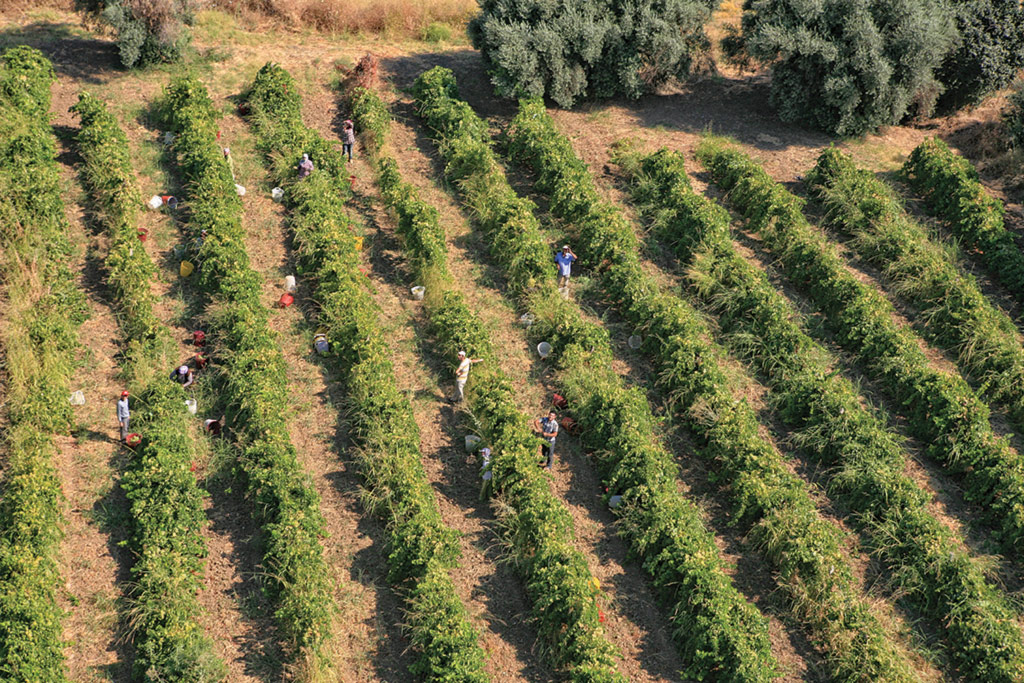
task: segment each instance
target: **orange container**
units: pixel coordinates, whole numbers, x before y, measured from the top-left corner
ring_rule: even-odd
[[[290,306],[294,303],[294,296],[290,293],[285,292],[279,299],[279,303],[282,308],[286,308]]]

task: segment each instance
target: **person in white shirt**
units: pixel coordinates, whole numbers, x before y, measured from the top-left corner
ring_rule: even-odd
[[[130,412],[129,407],[129,392],[126,390],[121,392],[120,398],[117,402],[117,416],[120,426],[121,441],[125,441],[129,433]]]
[[[464,389],[468,378],[471,365],[482,362],[482,358],[469,358],[464,350],[458,352],[459,363],[455,372],[457,396],[450,399],[451,404],[464,401]]]

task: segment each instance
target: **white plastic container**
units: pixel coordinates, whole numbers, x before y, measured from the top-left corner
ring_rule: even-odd
[[[465,436],[465,448],[467,452],[474,452],[477,445],[481,442],[482,438],[476,435],[470,434]]]
[[[235,184],[235,189],[238,196],[244,196],[246,193],[246,188],[238,184]]]
[[[197,403],[195,399],[185,399],[185,405],[189,413],[193,415],[197,415]]]
[[[287,292],[294,294],[297,288],[296,278],[292,274],[285,277],[284,286]]]
[[[629,348],[635,350],[640,348],[644,339],[638,335],[631,335],[627,341]]]
[[[163,202],[162,198],[157,195],[153,195],[147,204],[150,208],[154,210],[158,209],[162,206]]]
[[[411,288],[411,292],[414,299],[418,301],[423,301],[425,294],[425,286],[416,286]]]
[[[274,187],[271,191],[271,196],[274,201],[279,202],[283,201],[284,194],[284,190],[279,187]]]
[[[83,391],[77,390],[70,394],[69,401],[71,405],[80,406],[85,404],[85,399]]]
[[[521,323],[524,327],[529,328],[535,322],[535,318],[534,314],[530,313],[524,313],[519,319]]]
[[[537,345],[537,351],[540,357],[543,359],[545,358],[551,353],[552,349],[551,345],[547,342],[542,342]]]

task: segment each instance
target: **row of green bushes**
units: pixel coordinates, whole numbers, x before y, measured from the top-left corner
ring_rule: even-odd
[[[131,396],[133,426],[142,436],[119,483],[128,501],[131,526],[128,544],[134,560],[128,592],[135,648],[135,675],[150,680],[209,682],[225,679],[225,665],[213,653],[212,641],[204,635],[198,618],[203,612],[196,596],[203,587],[204,558],[208,551],[201,531],[206,522],[202,492],[191,469],[196,458],[195,444],[189,432],[189,416],[184,404],[186,396],[179,383],[168,381],[163,371],[174,364],[172,335],[154,314],[151,281],[158,271],[139,239],[138,217],[143,202],[132,171],[127,137],[103,102],[85,92],[72,109],[82,123],[76,138],[83,163],[82,171],[91,199],[111,240],[105,266],[123,336],[123,352],[119,359]]]
[[[905,410],[908,430],[927,444],[927,451],[949,471],[964,476],[967,497],[982,506],[984,519],[994,527],[994,536],[1006,551],[1021,549],[1024,542],[1024,473],[1020,458],[1004,440],[996,437],[989,422],[989,410],[959,375],[941,372],[932,367],[911,331],[896,324],[891,304],[878,292],[849,273],[833,246],[808,223],[801,210],[804,202],[773,181],[763,169],[743,153],[717,141],[707,139],[699,149],[699,158],[710,171],[714,181],[729,193],[729,199],[778,257],[781,269],[810,296],[825,316],[825,325],[834,332],[837,343],[854,354]]]
[[[921,309],[917,319],[929,339],[956,354],[962,371],[979,385],[979,393],[989,401],[1005,406],[1016,424],[1024,426],[1024,354],[1019,333],[1011,320],[985,297],[973,278],[961,274],[951,251],[932,241],[927,232],[907,215],[893,190],[869,171],[857,169],[850,157],[835,149],[825,151],[808,177],[811,193],[826,207],[828,223],[853,237],[851,247],[867,261],[880,269],[898,295]]]
[[[820,515],[806,483],[790,471],[778,451],[762,437],[754,410],[744,401],[735,399],[735,388],[719,364],[724,352],[708,343],[708,331],[697,312],[676,296],[663,294],[640,264],[638,239],[619,209],[601,198],[587,166],[575,155],[568,139],[557,131],[541,100],[522,100],[519,111],[505,132],[511,157],[536,171],[536,186],[550,197],[550,209],[575,235],[577,254],[595,267],[597,278],[608,303],[640,330],[670,404],[700,442],[698,454],[713,463],[732,497],[734,516],[754,544],[761,547],[778,572],[779,582],[797,619],[805,623],[827,651],[831,675],[842,680],[916,680],[916,676],[877,619],[861,593],[844,552],[847,540],[842,532]]]
[[[61,194],[55,139],[49,124],[50,88],[56,78],[51,64],[37,49],[16,46],[0,53],[0,271],[5,297],[5,319],[0,334],[4,360],[4,399],[7,419],[2,442],[4,462],[0,511],[0,679],[17,683],[62,683],[67,680],[63,653],[62,610],[56,598],[63,585],[56,558],[63,529],[60,482],[55,467],[55,433],[68,433],[74,419],[68,399],[78,345],[78,327],[86,318],[86,301],[66,263],[72,253]]]
[[[1024,676],[1024,640],[1005,598],[987,582],[983,568],[966,553],[963,543],[927,510],[932,497],[904,473],[906,455],[899,440],[888,430],[883,416],[864,407],[853,383],[833,371],[834,359],[801,329],[795,309],[770,283],[765,273],[741,257],[732,243],[727,211],[692,190],[681,155],[664,149],[652,155],[624,154],[618,160],[632,180],[631,192],[659,239],[671,244],[689,283],[709,310],[715,314],[732,349],[760,371],[772,390],[771,401],[789,426],[802,450],[824,466],[831,496],[852,513],[848,517],[863,533],[871,552],[888,566],[895,591],[923,612],[942,622],[957,666],[968,681],[1015,681]]]
[[[702,522],[701,511],[678,490],[678,467],[664,445],[655,437],[655,420],[645,396],[637,389],[629,389],[612,368],[612,349],[608,336],[599,325],[585,320],[578,305],[563,299],[555,289],[555,272],[531,206],[513,192],[486,141],[478,138],[457,142],[460,128],[476,126],[480,119],[459,104],[451,72],[440,71],[421,77],[429,86],[430,125],[447,133],[441,142],[452,180],[459,185],[478,225],[486,232],[502,273],[511,282],[535,284],[533,290],[520,290],[520,302],[536,316],[531,335],[552,342],[559,371],[557,378],[583,430],[582,442],[596,453],[607,497],[620,495],[623,502],[613,509],[620,520],[619,531],[652,579],[654,589],[674,623],[673,635],[686,665],[683,676],[695,680],[767,681],[777,676],[777,665],[770,651],[766,620],[738,592],[725,573],[714,539]],[[412,252],[421,254],[425,261],[444,260],[443,234],[433,219],[432,228],[402,228]],[[401,183],[390,160],[383,163],[382,184],[401,196]],[[397,196],[392,203],[410,208],[398,210],[399,216],[416,216],[418,198]],[[506,241],[521,245],[510,254]]]
[[[406,596],[411,639],[419,657],[410,669],[423,680],[472,683],[488,681],[478,635],[448,573],[461,558],[457,532],[445,525],[422,461],[419,432],[408,397],[398,389],[380,314],[366,286],[366,277],[358,270],[359,258],[352,224],[337,197],[349,194],[350,186],[341,154],[324,142],[311,157],[318,169],[305,179],[297,178],[295,164],[312,139],[324,140],[301,122],[301,99],[292,77],[280,66],[270,63],[261,68],[246,95],[259,145],[268,158],[282,160],[273,171],[275,180],[285,189],[285,204],[291,209],[290,224],[300,258],[299,272],[315,283],[319,325],[330,341],[330,358],[346,382],[349,425],[359,447],[355,452],[368,487],[363,499],[388,525],[389,578]]]
[[[166,89],[162,109],[167,126],[176,133],[174,145],[181,173],[189,194],[189,230],[196,239],[202,230],[208,231],[198,252],[200,284],[211,294],[212,303],[206,310],[223,376],[222,391],[238,450],[238,464],[244,475],[254,518],[262,528],[264,586],[275,605],[274,617],[292,659],[297,660],[304,675],[311,678],[331,667],[326,648],[334,619],[333,589],[320,538],[326,533],[316,491],[299,462],[288,432],[289,391],[284,358],[268,323],[268,313],[261,301],[261,278],[249,263],[241,220],[242,207],[227,163],[216,139],[218,114],[203,84],[192,76],[175,79]]]
[[[417,281],[426,287],[424,306],[437,349],[452,359],[458,350],[485,360],[473,369],[465,397],[485,443],[492,448],[491,466],[493,490],[504,502],[498,507],[503,535],[511,551],[511,561],[523,579],[532,608],[540,652],[554,667],[563,670],[572,682],[620,682],[626,680],[616,669],[617,651],[605,635],[598,603],[603,595],[582,554],[577,549],[573,520],[566,506],[551,492],[548,478],[538,466],[538,439],[530,430],[528,418],[518,409],[518,394],[510,378],[499,368],[486,326],[455,288],[445,261],[446,245],[436,210],[422,201],[414,187],[401,181],[394,158],[378,147],[372,152],[378,182],[386,204],[397,217],[398,231],[404,240]],[[415,89],[418,110],[425,116],[435,96],[429,73],[418,78]],[[355,92],[352,102],[358,117],[369,110],[370,92]],[[379,126],[373,140],[380,146],[387,134]]]
[[[902,168],[902,176],[914,190],[925,197],[926,205],[933,213],[942,218],[964,247],[976,251],[993,277],[1003,284],[1019,302],[1024,303],[1024,254],[1005,225],[1005,209],[1001,201],[989,194],[980,183],[976,169],[966,158],[953,153],[946,143],[936,138],[930,138],[913,150]]]

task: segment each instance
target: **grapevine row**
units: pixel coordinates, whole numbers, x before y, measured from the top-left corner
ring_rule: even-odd
[[[299,462],[287,429],[288,387],[283,356],[268,323],[268,312],[261,302],[261,279],[249,263],[241,220],[241,202],[234,187],[230,170],[216,139],[217,113],[204,85],[192,76],[174,80],[165,90],[164,115],[176,135],[174,147],[189,194],[190,219],[188,228],[196,239],[207,230],[198,253],[200,282],[214,300],[208,311],[210,325],[224,351],[220,356],[224,379],[222,388],[238,448],[238,463],[245,477],[254,517],[262,527],[263,569],[268,591],[275,604],[274,617],[292,657],[310,678],[330,667],[326,649],[334,614],[331,581],[320,538],[326,533],[317,494]]]
[[[112,242],[105,260],[108,281],[117,305],[117,317],[126,342],[121,361],[135,408],[131,418],[142,436],[119,483],[128,501],[131,524],[128,546],[134,559],[129,595],[135,646],[135,676],[204,682],[224,680],[224,664],[213,653],[212,641],[202,632],[198,619],[202,611],[196,595],[203,587],[203,568],[207,549],[201,530],[206,520],[202,492],[192,471],[196,453],[189,431],[184,391],[179,383],[169,382],[159,369],[172,366],[175,346],[169,330],[160,323],[153,311],[154,296],[149,285],[157,270],[139,239],[137,217],[142,202],[131,167],[127,137],[101,100],[84,93],[72,110],[82,120],[76,139],[84,162],[83,176]]]
[[[1005,209],[1002,202],[988,193],[979,181],[977,172],[968,160],[956,154],[941,140],[932,137],[915,148],[903,166],[902,176],[918,193],[922,194],[931,210],[945,221],[964,246],[979,253],[987,268],[1020,302],[1024,303],[1024,252],[1017,245],[1012,234],[1004,224]]]
[[[916,681],[915,675],[859,593],[850,565],[843,555],[844,535],[819,514],[806,484],[788,470],[780,454],[759,433],[756,415],[745,401],[735,400],[733,389],[719,363],[724,352],[708,343],[709,332],[697,313],[678,297],[662,294],[640,264],[638,239],[619,209],[602,199],[585,164],[575,155],[568,139],[557,131],[541,100],[521,100],[520,110],[505,133],[510,156],[535,170],[537,188],[549,195],[551,212],[575,232],[581,258],[600,266],[598,280],[608,301],[628,320],[645,331],[645,346],[653,351],[659,378],[677,412],[704,445],[699,454],[716,464],[733,497],[735,516],[774,564],[795,616],[806,624],[827,649],[833,676],[843,680]]]
[[[4,468],[0,504],[0,680],[25,683],[62,683],[67,680],[64,662],[62,624],[63,612],[56,599],[62,584],[56,557],[62,533],[61,490],[53,459],[57,449],[53,434],[68,432],[74,418],[68,400],[80,325],[86,318],[86,303],[66,262],[72,252],[60,191],[54,135],[49,125],[50,89],[56,77],[49,61],[35,49],[17,46],[0,53],[0,268],[7,304],[1,337],[5,367],[4,389],[8,423],[3,439]]]
[[[426,287],[424,306],[437,347],[453,357],[458,349],[486,361],[475,368],[465,392],[468,406],[493,454],[490,467],[494,492],[503,497],[502,526],[515,565],[525,583],[543,656],[556,668],[564,670],[571,681],[620,682],[626,680],[615,668],[616,651],[605,635],[598,603],[602,593],[582,554],[575,547],[575,531],[570,513],[551,491],[547,477],[537,465],[537,441],[517,405],[517,395],[510,378],[498,367],[488,329],[455,287],[445,261],[446,243],[435,209],[421,200],[415,188],[401,181],[395,160],[376,148],[374,164],[384,201],[397,216],[398,230],[405,243],[418,281]],[[379,146],[387,135],[383,107],[368,90],[353,92],[353,107],[360,119],[372,118],[375,122],[371,138]],[[416,82],[416,92],[422,96],[425,88],[423,75]]]
[[[927,510],[931,496],[902,472],[907,458],[898,439],[889,432],[881,416],[863,407],[854,384],[833,371],[830,355],[798,326],[795,308],[772,287],[765,273],[742,258],[732,244],[727,211],[692,191],[681,154],[662,150],[650,156],[624,155],[619,160],[632,178],[631,190],[644,215],[652,219],[656,236],[672,245],[690,282],[708,308],[714,312],[734,349],[763,373],[773,391],[773,401],[804,451],[826,466],[831,494],[849,510],[858,512],[850,518],[864,532],[873,553],[888,566],[898,591],[926,614],[944,623],[954,660],[967,681],[1015,681],[1024,676],[1024,640],[1005,598],[987,582],[983,569],[963,549],[963,544]]]
[[[919,346],[913,333],[894,322],[892,306],[883,296],[847,271],[835,249],[813,229],[801,212],[803,202],[772,180],[764,170],[742,153],[709,139],[698,150],[699,159],[708,167],[715,182],[728,192],[729,201],[748,219],[750,225],[779,257],[782,270],[811,297],[825,315],[826,325],[834,332],[838,343],[856,356],[906,411],[910,432],[928,444],[928,452],[951,472],[963,473],[968,498],[983,506],[985,520],[995,528],[995,536],[1006,550],[1021,550],[1024,543],[1024,461],[991,431],[988,408],[959,375],[935,371]]]
[[[623,503],[614,509],[620,520],[619,530],[650,576],[674,623],[673,636],[686,664],[685,677],[729,681],[768,681],[777,675],[764,620],[752,605],[745,601],[725,574],[714,540],[702,523],[700,510],[677,490],[678,468],[671,455],[654,435],[654,418],[642,391],[631,389],[612,371],[612,349],[607,335],[598,325],[585,321],[578,306],[562,298],[556,290],[554,276],[532,207],[513,192],[485,140],[460,133],[478,127],[480,120],[458,100],[450,72],[437,71],[421,75],[417,92],[420,108],[437,135],[452,179],[461,189],[478,223],[490,238],[492,251],[509,282],[531,283],[532,293],[520,290],[522,303],[537,316],[531,335],[553,341],[560,373],[558,378],[584,431],[584,444],[599,452],[601,473],[609,496],[621,495]],[[394,171],[394,161],[382,158],[379,163],[386,196],[409,195]],[[424,260],[443,259],[444,253],[412,249],[424,254]],[[435,222],[417,232],[406,227],[403,232],[441,233]],[[435,240],[414,239],[409,242],[435,244]],[[399,216],[419,210],[399,208]],[[357,101],[376,96],[361,94]]]
[[[868,262],[881,269],[900,295],[922,309],[919,319],[930,339],[957,354],[960,368],[980,385],[982,394],[991,401],[1005,405],[1017,425],[1024,425],[1024,353],[1018,332],[1009,318],[986,299],[973,279],[961,274],[948,251],[930,240],[927,232],[907,215],[893,190],[869,171],[857,169],[849,156],[831,148],[822,154],[808,178],[812,195],[820,199],[827,210],[828,223],[853,236],[851,246]]]
[[[478,642],[479,637],[448,573],[459,563],[460,551],[457,532],[445,525],[422,463],[419,432],[409,400],[397,387],[393,367],[375,305],[358,268],[359,258],[351,223],[337,197],[349,195],[351,189],[342,156],[321,136],[302,124],[301,103],[293,78],[281,67],[269,63],[261,68],[246,96],[260,147],[271,159],[274,154],[283,161],[272,172],[285,191],[285,202],[291,210],[290,225],[300,257],[299,271],[315,283],[321,329],[331,341],[330,359],[340,370],[348,390],[349,421],[359,447],[356,452],[370,494],[363,499],[388,523],[389,580],[405,591],[412,642],[419,655],[411,670],[425,681],[480,683],[490,680],[484,671],[484,653]],[[296,177],[294,162],[309,149],[318,169],[304,180]]]

